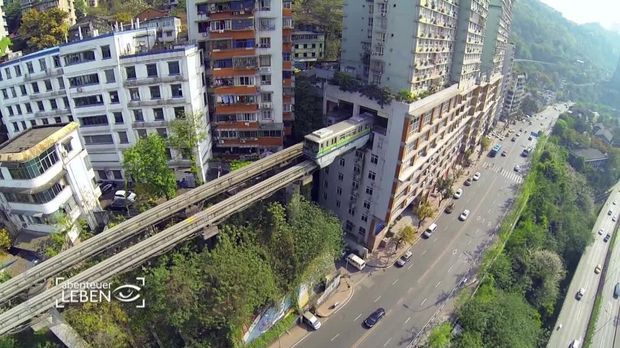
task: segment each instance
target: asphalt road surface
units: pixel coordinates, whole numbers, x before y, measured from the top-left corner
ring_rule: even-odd
[[[616,347],[620,346],[620,331],[618,329],[620,318],[620,308],[618,300],[613,298],[614,289],[616,284],[620,281],[620,246],[619,248],[620,241],[616,240],[613,250],[610,250],[611,254],[609,263],[606,267],[605,281],[601,295],[601,307],[596,327],[595,328],[591,348],[598,348]],[[617,184],[612,194],[613,197],[607,201],[613,203],[609,205],[605,207],[612,207],[616,212],[620,209],[617,205],[620,204],[620,191],[619,193],[620,184]],[[603,219],[612,220],[609,216],[603,215]],[[616,205],[612,205],[615,200]]]
[[[612,216],[617,216],[620,212],[620,193],[618,189],[620,185],[617,184],[600,213],[592,231],[594,238],[594,243],[587,247],[580,260],[571,282],[554,330],[548,343],[548,347],[568,347],[577,339],[582,345],[594,302],[601,275],[595,273],[595,267],[599,265],[603,266],[608,249],[609,243],[603,241],[605,235],[613,233],[616,223],[612,221]],[[613,291],[613,287],[620,278],[620,264],[612,261],[614,267],[609,274],[609,280],[605,286],[605,292],[609,290],[609,310],[616,310],[613,316],[617,315],[617,305],[613,306],[611,295]],[[615,334],[613,325],[608,325],[602,333],[606,338]],[[575,296],[582,287],[586,291],[580,301]],[[614,347],[613,344],[599,346],[602,347]],[[608,210],[612,210],[612,215],[608,215]],[[598,233],[602,228],[602,234]]]
[[[304,347],[405,347],[418,338],[418,334],[442,305],[452,306],[458,287],[472,286],[475,278],[473,271],[483,252],[492,242],[502,219],[508,213],[516,192],[523,180],[529,159],[520,156],[523,149],[535,145],[537,138],[528,141],[529,132],[541,130],[548,132],[560,112],[551,107],[530,119],[532,126],[526,120],[510,127],[514,130],[511,136],[505,137],[506,131],[497,131],[504,140],[493,139],[493,144],[500,142],[507,153],[505,158],[499,154],[492,159],[484,154],[479,167],[481,178],[470,186],[464,186],[462,198],[454,200],[455,208],[451,214],[439,212],[435,221],[439,227],[429,239],[421,239],[412,249],[414,254],[410,262],[402,268],[392,267],[386,269],[366,268],[367,276],[357,284],[354,295],[348,304],[335,314],[323,321],[323,326],[317,331],[309,334],[295,346]],[[371,329],[363,328],[363,320],[378,307],[386,309],[386,316]],[[465,208],[471,211],[469,218],[463,223],[457,218]],[[511,142],[511,137],[520,130],[524,130],[515,142]],[[522,172],[515,172],[513,167],[518,164],[522,168]],[[464,283],[466,277],[469,281]]]

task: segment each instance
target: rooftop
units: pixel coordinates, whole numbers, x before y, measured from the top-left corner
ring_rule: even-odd
[[[54,144],[79,127],[75,121],[67,124],[46,125],[33,127],[20,134],[16,137],[7,141],[0,145],[0,162],[24,162],[36,157],[49,148]]]
[[[573,154],[579,157],[583,157],[586,162],[595,161],[605,160],[609,157],[608,156],[597,149],[593,148],[587,148],[585,149],[573,150]]]

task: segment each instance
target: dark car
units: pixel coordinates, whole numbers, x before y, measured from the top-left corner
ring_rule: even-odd
[[[106,193],[110,191],[114,188],[114,185],[111,183],[103,183],[99,184],[99,187],[102,193],[102,194]]]
[[[611,235],[609,234],[607,234],[604,239],[604,242],[608,242],[611,237]]]
[[[614,290],[614,295],[613,293],[614,298],[618,298],[620,295],[620,282],[616,284]]]
[[[14,247],[10,247],[8,250],[9,254],[20,257],[32,263],[32,264],[36,264],[40,262],[44,258],[41,254],[34,251],[18,248]]]
[[[131,209],[135,202],[128,199],[117,198],[106,208],[109,210],[123,212],[127,212]]]
[[[454,210],[454,203],[449,204],[446,208],[445,211],[445,212],[449,214]]]
[[[464,183],[465,186],[470,186],[472,184],[472,180],[471,178],[467,178]]]
[[[382,308],[380,308],[376,310],[364,321],[364,323],[368,328],[372,328],[380,320],[385,316],[385,310]]]
[[[510,140],[513,142],[517,141],[516,140],[516,137],[514,137]]]

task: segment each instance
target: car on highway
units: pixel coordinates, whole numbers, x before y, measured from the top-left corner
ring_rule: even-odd
[[[611,237],[611,235],[609,234],[607,234],[604,239],[604,242],[608,242]]]
[[[585,289],[584,288],[580,288],[576,295],[576,299],[579,300],[582,298],[585,293]]]
[[[480,172],[476,172],[473,176],[473,180],[476,181],[478,181],[479,180],[481,176]]]
[[[424,237],[429,238],[431,237],[433,233],[437,228],[438,227],[437,224],[433,223],[425,230],[425,231],[423,234]]]
[[[505,149],[501,154],[502,157],[506,157],[507,156],[507,152]]]
[[[614,295],[613,293],[614,298],[616,298],[620,297],[620,282],[618,282],[615,286],[614,291]]]
[[[413,255],[413,251],[409,250],[404,254],[397,260],[396,264],[398,267],[402,267],[408,262],[409,262]]]
[[[529,140],[531,141],[533,139],[532,136],[529,136],[528,139]]]
[[[460,214],[459,219],[459,220],[464,221],[467,219],[470,213],[470,211],[466,209],[467,210],[465,210]]]
[[[511,142],[515,142],[516,141],[516,137],[512,137],[511,140]]]
[[[613,201],[612,204],[615,205],[616,205],[616,201]]]
[[[126,199],[133,202],[134,201],[136,200],[137,196],[136,194],[130,191],[120,190],[119,190],[115,192],[114,197],[115,201],[117,199]]]
[[[616,222],[617,221],[617,217],[615,216],[616,215],[612,216],[612,222]]]
[[[520,172],[521,169],[519,165],[515,165],[514,167],[514,171],[516,172]]]
[[[375,326],[385,315],[385,311],[383,308],[379,308],[373,312],[369,317],[365,319],[364,323],[366,327],[371,328]]]
[[[579,348],[581,344],[579,339],[576,339],[572,341],[569,347],[570,348]]]
[[[456,190],[453,195],[453,198],[458,199],[462,196],[463,192],[464,191],[460,188]]]
[[[609,210],[607,214],[607,215],[611,216],[612,214],[612,210]]]
[[[597,265],[594,270],[595,273],[598,274],[602,271],[602,269],[601,265]]]
[[[603,227],[602,229],[601,227],[598,231],[599,236],[600,235],[603,235],[604,231]]]

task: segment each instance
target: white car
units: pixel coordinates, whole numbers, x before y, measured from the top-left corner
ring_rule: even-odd
[[[470,211],[466,209],[466,211],[465,209],[459,217],[459,220],[464,221],[467,219],[470,213]]]
[[[519,165],[515,165],[514,170],[516,172],[520,172],[521,169]]]
[[[612,218],[612,222],[616,222],[617,221],[617,217],[614,215]]]
[[[596,273],[594,274],[599,274],[602,270],[602,269],[601,265],[597,265],[595,268],[594,272]]]
[[[603,235],[604,231],[602,228],[598,230],[598,234],[601,235]]]
[[[137,197],[138,196],[134,193],[130,191],[121,190],[117,190],[114,195],[114,199],[126,199],[130,201],[135,201]]]
[[[585,289],[583,288],[579,289],[579,290],[576,295],[576,299],[579,300],[582,298],[585,293]]]
[[[460,188],[456,190],[453,195],[453,198],[458,199],[462,196],[463,190]]]
[[[478,181],[479,180],[481,175],[480,172],[476,172],[473,177],[474,182],[475,181]]]

